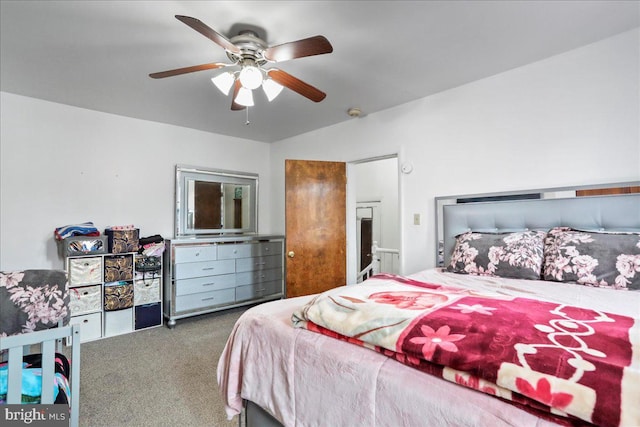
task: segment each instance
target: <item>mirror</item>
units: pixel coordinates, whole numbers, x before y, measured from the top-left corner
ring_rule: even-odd
[[[205,234],[246,233],[257,233],[257,197],[258,175],[250,173],[208,169],[190,166],[178,165],[176,169],[176,236],[183,236]]]

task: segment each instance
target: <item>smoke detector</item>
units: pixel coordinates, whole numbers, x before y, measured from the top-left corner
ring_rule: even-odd
[[[348,115],[351,117],[356,118],[360,117],[362,113],[360,109],[358,108],[352,107],[347,110]]]

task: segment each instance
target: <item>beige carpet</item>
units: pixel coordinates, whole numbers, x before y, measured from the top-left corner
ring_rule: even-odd
[[[216,380],[216,371],[218,360],[233,325],[244,310],[236,309],[180,320],[172,331],[165,326],[81,344],[81,364],[80,426],[86,427],[153,426],[238,426],[238,416],[227,422]]]

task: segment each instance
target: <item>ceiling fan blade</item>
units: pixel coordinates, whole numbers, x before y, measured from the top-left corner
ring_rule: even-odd
[[[202,34],[222,47],[226,50],[236,54],[240,54],[241,52],[239,48],[232,43],[225,37],[209,27],[201,21],[195,18],[181,15],[174,15],[179,20]]]
[[[193,66],[176,69],[153,73],[149,74],[150,77],[156,79],[169,77],[188,73],[200,71],[220,68],[229,65],[222,63],[207,63],[209,64],[204,64]]]
[[[325,93],[312,86],[281,70],[277,69],[272,69],[268,70],[268,76],[276,82],[315,102],[320,102],[326,97]]]
[[[233,111],[237,111],[245,109],[246,107],[242,105],[236,103],[235,100],[241,87],[241,84],[239,80],[236,80],[234,84],[234,88],[232,97],[232,101],[231,110]]]
[[[323,36],[316,36],[267,48],[264,52],[265,59],[276,62],[284,61],[297,58],[330,53],[334,50],[329,41]]]

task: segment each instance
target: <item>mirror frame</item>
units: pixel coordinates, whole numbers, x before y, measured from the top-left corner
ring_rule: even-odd
[[[176,237],[204,235],[237,234],[258,234],[258,174],[234,171],[211,169],[186,165],[176,165],[175,196],[175,227]],[[249,185],[249,223],[246,227],[238,228],[225,228],[223,223],[223,228],[209,229],[189,228],[187,202],[188,198],[187,183],[188,179],[207,182],[219,182],[223,184]]]

